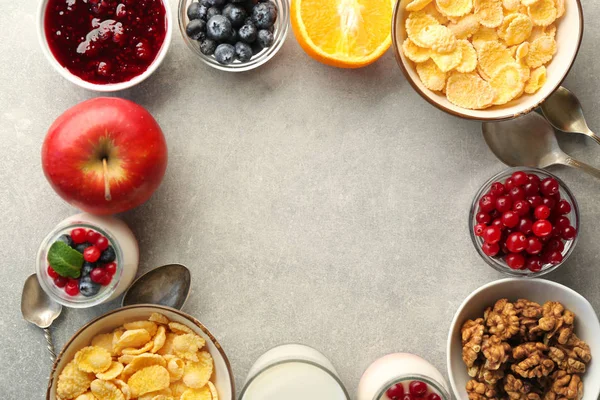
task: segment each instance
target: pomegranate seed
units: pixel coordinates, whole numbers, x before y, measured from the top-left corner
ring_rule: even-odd
[[[556,218],[554,225],[556,227],[561,230],[569,226],[571,226],[569,218],[568,218],[564,216],[559,216],[561,217]]]
[[[503,214],[502,218],[502,222],[505,226],[509,228],[513,228],[517,226],[518,225],[520,220],[519,216],[516,212],[510,211],[508,211]]]
[[[532,208],[536,208],[538,206],[543,204],[543,200],[541,196],[534,195],[536,196],[531,196],[527,198],[527,200]]]
[[[404,396],[404,388],[401,382],[390,387],[386,392],[387,397],[388,397],[392,400],[400,400],[401,397]]]
[[[86,248],[83,253],[83,258],[84,256],[85,261],[93,263],[97,261],[100,257],[102,252],[94,245],[93,245]]]
[[[427,400],[442,400],[440,396],[438,394],[434,393],[431,393],[427,396]]]
[[[549,177],[542,180],[540,185],[540,189],[541,193],[547,196],[550,196],[555,194],[559,192],[559,184],[557,180],[551,177]]]
[[[104,267],[108,275],[112,276],[116,273],[117,267],[116,263],[112,262],[111,262]]]
[[[109,245],[108,239],[102,236],[101,237],[97,239],[95,245],[100,251],[104,251]]]
[[[520,232],[512,233],[507,237],[506,243],[508,250],[512,253],[518,253],[526,249],[528,245],[528,239],[524,234]]]
[[[47,267],[47,272],[50,278],[54,279],[58,277],[59,276],[57,272],[50,266]]]
[[[534,196],[539,194],[539,188],[538,184],[529,182],[531,183],[528,183],[523,187],[525,194],[527,197]]]
[[[479,237],[483,236],[483,234],[484,230],[488,227],[484,224],[476,224],[474,228],[474,234]]]
[[[541,182],[540,177],[534,174],[528,174],[528,181],[531,183],[533,183],[539,186],[539,185]]]
[[[488,213],[480,212],[476,215],[476,221],[481,224],[486,224],[490,222],[491,220],[491,218],[489,214]]]
[[[97,232],[90,229],[90,230],[87,231],[86,236],[86,241],[90,243],[95,244],[98,239],[99,237],[100,239],[100,234]]]
[[[533,222],[529,219],[525,218],[521,218],[520,222],[519,223],[519,231],[527,235],[531,233],[532,232]]]
[[[489,192],[492,196],[497,197],[502,195],[506,193],[506,189],[504,185],[502,183],[498,182],[497,182],[492,183],[492,184]]]
[[[558,238],[552,238],[546,243],[545,248],[546,250],[550,250],[554,251],[555,250],[561,252],[564,250],[564,243]]]
[[[563,215],[569,214],[571,211],[571,206],[566,200],[563,200],[559,201],[557,209],[558,213],[562,214]]]
[[[505,182],[505,184],[504,185],[507,191],[511,191],[509,190],[516,186],[513,179],[512,178],[508,178]]]
[[[551,197],[543,197],[542,200],[542,205],[544,205],[553,210],[556,205],[556,200]]]
[[[491,244],[487,243],[483,243],[482,248],[482,250],[487,256],[492,257],[496,256],[500,251],[500,247],[497,243]]]
[[[71,237],[74,243],[78,244],[83,243],[86,241],[86,233],[85,229],[80,228],[76,228],[71,231]]]
[[[542,270],[543,264],[542,260],[539,256],[535,256],[533,257],[529,257],[526,262],[525,267],[529,270],[533,272],[538,272]]]
[[[496,197],[493,196],[489,194],[485,194],[487,195],[482,196],[480,200],[479,201],[479,205],[482,212],[484,212],[488,213],[495,209],[495,207]]]
[[[556,250],[551,250],[553,251],[548,251],[546,255],[547,262],[553,265],[557,265],[561,263],[562,262],[564,258],[561,252]]]
[[[507,264],[511,269],[518,270],[522,269],[525,265],[525,258],[519,253],[511,253],[506,256],[505,260]]]
[[[574,227],[570,226],[568,226],[562,230],[562,238],[566,240],[570,240],[574,239],[577,235],[577,231]]]
[[[416,397],[422,397],[427,393],[428,389],[428,387],[426,383],[419,381],[412,381],[409,385],[409,390],[410,394]]]
[[[497,210],[501,213],[511,210],[512,206],[512,201],[511,197],[507,195],[504,195],[497,198],[495,204],[496,210]]]
[[[516,186],[523,186],[529,181],[528,177],[526,173],[522,171],[517,171],[512,174],[511,177],[513,181]]]
[[[535,218],[539,220],[548,219],[550,216],[550,208],[544,205],[543,205],[536,207],[534,213]]]
[[[513,211],[517,213],[518,215],[522,217],[526,215],[530,211],[530,207],[529,203],[525,200],[517,200],[513,205]]]
[[[79,295],[79,291],[78,280],[74,279],[70,279],[66,285],[65,287],[65,291],[68,295],[73,296]]]
[[[541,241],[538,238],[534,237],[529,237],[528,240],[528,244],[526,250],[528,254],[536,255],[540,253],[543,249],[543,245]]]
[[[524,200],[526,196],[524,189],[520,187],[515,187],[510,190],[509,194],[511,198],[513,201]]]
[[[499,242],[501,238],[502,234],[501,229],[496,226],[490,226],[485,229],[483,233],[483,238],[486,243],[494,244]]]
[[[90,275],[91,280],[97,283],[101,283],[103,279],[107,274],[104,268],[103,268],[98,267],[91,270]]]
[[[552,232],[552,225],[549,221],[545,220],[537,220],[533,225],[532,230],[535,235],[539,237],[544,237],[549,236]]]
[[[63,288],[67,284],[68,280],[67,278],[60,276],[58,276],[53,280],[56,287]]]

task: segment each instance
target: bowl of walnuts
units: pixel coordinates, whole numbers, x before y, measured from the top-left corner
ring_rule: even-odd
[[[460,306],[452,322],[447,343],[447,360],[450,383],[455,396],[459,400],[513,399],[534,400],[557,400],[562,399],[597,400],[600,395],[600,348],[600,322],[592,306],[583,296],[561,284],[541,279],[523,280],[516,278],[508,278],[485,285],[474,291]]]

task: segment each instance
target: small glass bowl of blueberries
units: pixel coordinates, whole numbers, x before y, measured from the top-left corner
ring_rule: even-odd
[[[289,5],[288,0],[180,0],[179,7],[179,26],[187,46],[207,64],[217,69],[235,72],[247,71],[257,67],[267,62],[279,51],[287,35],[289,15]]]

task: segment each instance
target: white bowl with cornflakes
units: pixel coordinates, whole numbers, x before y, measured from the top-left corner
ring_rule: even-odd
[[[210,380],[212,389],[216,389],[219,400],[233,400],[235,395],[235,387],[232,369],[226,354],[219,343],[206,327],[193,317],[176,309],[155,305],[133,305],[111,311],[93,320],[77,331],[65,345],[55,361],[50,377],[45,400],[55,400],[60,398],[57,394],[57,389],[59,377],[64,368],[73,360],[78,351],[85,347],[90,346],[93,338],[105,333],[109,334],[126,323],[148,320],[153,313],[158,313],[163,315],[171,322],[185,325],[194,333],[204,339],[206,345],[201,349],[211,354],[213,362],[213,370]],[[164,326],[166,330],[171,331],[169,326],[157,322],[157,326]],[[206,399],[218,400],[213,394]],[[183,383],[183,378],[175,382]],[[115,355],[112,362],[117,363]]]
[[[472,378],[468,375],[466,366],[462,357],[461,328],[466,321],[484,317],[485,309],[494,305],[498,300],[507,298],[509,302],[515,302],[519,299],[526,299],[542,305],[549,301],[559,302],[567,309],[575,314],[574,325],[574,333],[589,345],[592,360],[587,364],[586,372],[582,375],[583,389],[583,397],[579,400],[598,400],[600,396],[600,334],[600,323],[595,310],[588,300],[574,290],[553,281],[538,279],[507,278],[495,281],[482,286],[471,293],[462,303],[456,312],[451,324],[447,342],[447,366],[450,384],[457,400],[468,400],[466,385]]]
[[[538,66],[536,61],[531,60],[532,69],[528,64],[526,55],[520,59],[516,56],[518,47],[513,36],[507,38],[506,29],[516,17],[505,18],[510,13],[503,7],[501,20],[507,24],[493,29],[498,36],[497,40],[492,37],[484,38],[493,40],[506,47],[519,67],[518,71],[522,87],[516,81],[517,68],[504,67],[502,73],[497,73],[507,62],[502,62],[492,65],[480,63],[480,50],[482,41],[477,42],[478,46],[471,47],[477,55],[475,69],[467,63],[459,65],[463,73],[457,73],[455,66],[448,73],[437,68],[438,64],[430,57],[424,62],[419,61],[434,51],[430,48],[417,56],[421,75],[429,76],[429,70],[434,70],[427,86],[423,83],[417,70],[417,64],[406,56],[403,45],[408,36],[405,22],[411,13],[405,8],[414,1],[413,9],[428,5],[418,12],[430,14],[443,26],[451,25],[454,34],[462,17],[447,17],[440,13],[439,0],[398,0],[395,7],[392,24],[392,34],[393,46],[397,61],[408,82],[428,102],[439,109],[455,116],[472,120],[491,121],[510,119],[531,112],[559,87],[571,68],[579,50],[583,35],[583,14],[580,0],[538,0],[538,5],[553,3],[557,15],[563,15],[544,28],[535,24],[548,22],[539,20],[539,10],[534,10],[535,22],[531,22],[533,32],[523,42],[529,42],[529,50],[534,39],[544,36],[554,37],[556,51],[551,60]],[[484,3],[516,4],[519,8],[512,12],[525,15],[533,21],[527,7],[514,0],[474,0],[471,15],[475,15],[476,5],[480,11]],[[429,42],[427,37],[418,30],[417,34],[410,35],[420,44],[439,49],[438,42]],[[554,42],[545,39],[536,43],[535,49]],[[468,40],[473,45],[473,35],[466,31],[467,37],[457,38]],[[457,63],[447,61],[453,57],[447,57],[443,62],[449,62],[443,69],[449,68]],[[452,0],[448,3],[469,3],[470,0]],[[445,29],[428,29],[437,34],[444,33]],[[471,93],[468,87],[473,84],[478,88]],[[495,25],[499,19],[485,22],[489,25]],[[477,75],[473,78],[464,79],[468,73]],[[486,72],[498,75],[494,80]],[[482,14],[478,11],[477,18],[480,23]],[[524,47],[517,54],[526,54]],[[499,82],[511,82],[507,87]],[[449,101],[447,94],[451,88],[449,95],[454,102]],[[499,51],[506,55],[503,47]],[[438,62],[441,57],[437,50]],[[560,9],[564,3],[564,12]]]

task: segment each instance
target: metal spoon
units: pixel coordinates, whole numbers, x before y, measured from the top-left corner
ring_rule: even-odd
[[[542,168],[558,164],[577,168],[595,177],[600,179],[600,170],[596,169],[565,154],[559,146],[553,129],[549,122],[542,116],[534,112],[532,112],[524,116],[511,120],[496,122],[487,122],[482,125],[483,134],[486,141],[491,150],[501,161],[510,166],[524,166]]]
[[[600,138],[590,130],[584,117],[582,107],[577,97],[570,91],[563,87],[559,87],[552,95],[547,98],[541,106],[542,111],[547,120],[557,129],[565,132],[583,134],[588,136],[600,144]]]
[[[52,362],[56,360],[56,355],[52,339],[51,333],[49,328],[54,320],[61,314],[62,309],[62,305],[52,300],[41,287],[35,273],[27,278],[24,284],[21,301],[21,311],[24,319],[29,322],[36,325],[44,330],[45,337],[47,344],[47,349],[50,353]]]
[[[179,264],[168,264],[154,269],[146,273],[140,277],[129,287],[122,300],[122,306],[138,304],[157,304],[167,306],[178,309],[182,308],[189,295],[191,284],[191,275],[188,268]]]

